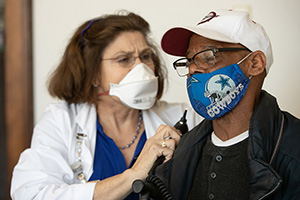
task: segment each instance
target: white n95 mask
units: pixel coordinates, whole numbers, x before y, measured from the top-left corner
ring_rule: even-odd
[[[153,71],[146,65],[144,63],[140,63],[133,68],[120,82],[119,84],[110,83],[110,88],[109,95],[113,95],[119,97],[122,103],[127,106],[132,108],[139,109],[143,110],[151,108],[154,104],[156,100],[156,96],[158,91],[158,77],[155,76]]]

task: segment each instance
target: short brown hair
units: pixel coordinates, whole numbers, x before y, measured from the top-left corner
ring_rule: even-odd
[[[97,96],[95,87],[93,85],[99,78],[101,62],[104,50],[120,33],[130,31],[140,31],[144,36],[148,45],[151,47],[154,53],[153,58],[155,69],[155,75],[158,76],[159,86],[157,94],[157,99],[161,98],[163,91],[166,72],[165,67],[162,65],[159,53],[156,47],[149,37],[150,27],[148,23],[139,15],[126,11],[122,11],[117,14],[107,15],[87,21],[78,28],[68,44],[61,61],[59,65],[51,75],[48,84],[48,90],[51,96],[56,97],[69,103],[95,103]]]

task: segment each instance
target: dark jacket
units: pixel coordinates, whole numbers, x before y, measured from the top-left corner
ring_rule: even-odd
[[[249,134],[248,152],[251,181],[250,184],[251,191],[250,198],[252,200],[260,199],[285,200],[300,200],[300,120],[286,112],[280,110],[275,98],[266,92],[262,91],[259,104],[253,113],[250,121]],[[172,159],[163,165],[159,166],[156,171],[156,175],[160,177],[169,189],[173,196],[177,200],[184,200],[188,199],[198,161],[208,137],[213,132],[212,121],[204,120],[197,126],[188,133],[183,136],[178,146]]]

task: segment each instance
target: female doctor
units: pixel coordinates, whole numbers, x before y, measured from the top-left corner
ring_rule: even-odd
[[[18,163],[14,168],[11,189],[11,195],[13,199],[81,199],[138,199],[137,195],[132,193],[132,182],[137,179],[145,179],[155,160],[163,154],[168,161],[180,139],[180,132],[172,127],[181,117],[187,105],[178,104],[168,104],[159,100],[163,93],[164,73],[156,48],[148,37],[150,31],[149,24],[141,17],[133,13],[126,13],[108,15],[88,21],[79,27],[71,39],[60,63],[50,78],[48,88],[50,94],[62,100],[60,103],[49,105],[40,121],[35,127],[32,140],[31,147],[22,153]],[[187,121],[190,129],[200,122],[200,117],[189,109],[187,116]]]

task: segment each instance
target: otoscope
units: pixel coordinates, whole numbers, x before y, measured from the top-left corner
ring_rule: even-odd
[[[165,157],[164,156],[160,156],[155,162],[148,174],[148,175],[145,182],[141,180],[135,180],[132,185],[133,192],[139,194],[140,198],[140,200],[148,200],[152,199],[159,200],[174,200],[174,199],[169,191],[162,181],[155,175],[155,170],[158,165],[162,164],[165,159]],[[188,127],[186,123],[186,116],[187,110],[186,108],[183,114],[183,115],[179,121],[173,126],[180,131],[182,135],[188,132]]]

